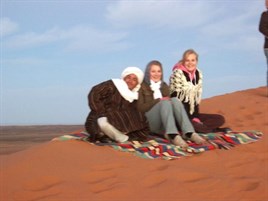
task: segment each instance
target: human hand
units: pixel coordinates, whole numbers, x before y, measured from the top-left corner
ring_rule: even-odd
[[[200,119],[195,117],[195,118],[192,119],[192,121],[196,123],[203,124]]]

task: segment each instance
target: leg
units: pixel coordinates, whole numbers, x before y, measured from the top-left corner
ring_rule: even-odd
[[[162,133],[164,132],[169,134],[173,134],[178,133],[178,130],[176,126],[171,105],[169,102],[170,101],[161,101],[152,107],[150,111],[146,112],[146,116],[149,122],[150,130],[153,132],[158,133]]]
[[[181,101],[176,98],[171,98],[172,105],[174,114],[176,121],[180,127],[182,131],[183,134],[191,132],[195,132],[194,128],[191,122],[190,121],[188,116],[185,110],[184,106],[181,102]]]
[[[100,117],[102,118],[98,118],[97,122],[102,132],[106,135],[112,139],[117,141],[118,142],[124,142],[128,140],[128,136],[123,134],[122,132],[118,130],[108,122],[107,117]]]
[[[205,142],[205,140],[196,133],[192,124],[190,121],[188,116],[185,110],[184,106],[181,102],[181,101],[176,98],[171,98],[172,106],[173,106],[173,110],[176,120],[176,121],[179,125],[182,131],[184,140],[185,139],[188,140],[188,139],[198,144],[201,144]]]
[[[199,117],[201,121],[202,121],[205,128],[202,128],[208,132],[212,132],[213,130],[222,126],[225,122],[225,120],[223,116],[218,114],[203,114],[201,113]]]
[[[149,122],[150,129],[152,132],[159,133],[164,133],[165,138],[169,139],[174,145],[180,146],[184,148],[188,147],[187,143],[182,139],[180,135],[178,135],[178,130],[176,126],[175,119],[174,119],[172,106],[170,101],[161,101],[155,105],[151,110],[146,113],[146,116]]]
[[[266,76],[267,86],[268,88],[268,48],[265,48],[264,51],[266,57],[267,65],[267,75]]]

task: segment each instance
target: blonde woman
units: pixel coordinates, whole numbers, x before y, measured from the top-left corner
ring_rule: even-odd
[[[170,96],[173,97],[178,98],[183,104],[190,120],[191,120],[196,131],[200,133],[207,133],[217,131],[228,131],[229,128],[219,128],[225,123],[224,117],[218,114],[203,114],[199,112],[199,107],[201,100],[202,92],[203,76],[201,70],[197,68],[198,60],[198,54],[192,49],[190,49],[185,51],[183,55],[181,60],[173,66],[173,71],[170,80]]]

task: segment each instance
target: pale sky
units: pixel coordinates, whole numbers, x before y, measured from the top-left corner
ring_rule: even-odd
[[[264,0],[160,0],[156,1],[138,0],[134,1],[70,0],[27,0],[1,0],[1,121],[1,125],[66,124],[84,124],[86,118],[89,111],[87,100],[88,93],[92,86],[112,78],[119,78],[123,69],[129,66],[136,66],[144,70],[147,63],[152,60],[158,60],[163,64],[165,81],[169,84],[169,78],[173,66],[181,57],[184,51],[190,48],[195,49],[199,54],[199,69],[203,71],[204,81],[203,98],[266,85],[266,62],[263,50],[264,37],[259,32],[258,28],[261,13],[265,10]]]

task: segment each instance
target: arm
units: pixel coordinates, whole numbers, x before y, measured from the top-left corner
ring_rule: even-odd
[[[263,12],[261,16],[259,27],[259,31],[266,37],[268,37],[268,12]]]
[[[153,96],[153,92],[147,88],[145,83],[143,83],[139,91],[139,97],[137,101],[137,106],[138,110],[144,113],[150,110],[154,105],[160,101],[160,99],[154,99]]]
[[[88,103],[91,110],[97,113],[102,115],[105,114],[106,110],[106,105],[110,105],[108,104],[111,100],[112,95],[113,96],[115,88],[111,80],[104,82],[97,85],[92,88],[88,96]]]
[[[163,97],[170,97],[170,93],[169,86],[164,82],[162,86],[161,85],[161,90],[160,88]]]

